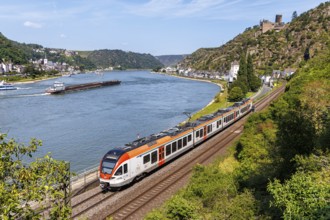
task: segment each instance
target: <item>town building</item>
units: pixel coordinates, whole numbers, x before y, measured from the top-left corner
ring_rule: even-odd
[[[229,78],[233,79],[231,80],[235,80],[237,79],[237,75],[239,70],[239,65],[238,61],[235,61],[231,63],[231,67],[229,73]]]

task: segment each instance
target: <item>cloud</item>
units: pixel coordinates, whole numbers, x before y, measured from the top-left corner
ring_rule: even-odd
[[[43,27],[43,25],[39,23],[29,21],[25,21],[23,25],[27,27],[32,28],[38,29]]]

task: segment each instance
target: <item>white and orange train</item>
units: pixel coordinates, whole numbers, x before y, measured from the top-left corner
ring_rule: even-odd
[[[195,121],[187,123],[183,126],[177,126],[168,130],[139,139],[127,144],[123,147],[118,147],[111,150],[105,154],[100,163],[99,172],[100,187],[104,190],[112,188],[122,187],[145,176],[149,172],[167,163],[188,150],[205,141],[209,138],[227,127],[245,115],[253,109],[252,100],[247,99],[236,103],[232,106],[228,108],[219,110],[213,114],[202,117]]]

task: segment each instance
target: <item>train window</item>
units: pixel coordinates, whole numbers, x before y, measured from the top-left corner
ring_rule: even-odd
[[[178,140],[178,149],[179,151],[182,147],[182,139]]]
[[[202,128],[200,131],[200,137],[203,137],[203,134],[204,130]]]
[[[188,137],[188,141],[189,143],[192,139],[192,137],[191,133]]]
[[[196,131],[196,138],[199,137],[199,131]]]
[[[102,165],[102,173],[107,174],[111,174],[113,169],[115,166],[117,161],[113,159],[109,159],[107,158],[103,160]]]
[[[211,133],[212,131],[212,125],[208,125],[207,129],[207,133]]]
[[[167,145],[166,148],[166,156],[170,155],[171,153],[171,145]]]
[[[122,166],[119,167],[121,168],[118,168],[115,174],[113,175],[118,176],[122,175]]]
[[[219,128],[221,124],[221,120],[218,120],[217,123],[217,128]]]
[[[152,164],[156,162],[157,162],[158,158],[156,157],[158,156],[157,151],[155,151],[151,153],[151,162]]]
[[[187,137],[184,137],[183,140],[183,147],[186,147],[187,145]]]
[[[177,144],[178,143],[174,142],[172,144],[172,153],[174,153],[177,149]]]
[[[128,172],[128,168],[127,164],[124,164],[123,168],[124,166],[124,174]]]
[[[149,162],[150,162],[150,154],[146,155],[143,157],[143,163],[145,164]]]

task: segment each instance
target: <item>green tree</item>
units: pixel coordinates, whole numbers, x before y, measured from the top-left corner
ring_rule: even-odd
[[[233,88],[238,87],[240,88],[243,94],[243,96],[244,98],[246,94],[249,90],[248,86],[245,81],[240,78],[239,78],[236,80],[230,85],[229,92],[230,93]]]
[[[239,87],[233,87],[230,91],[229,93],[228,100],[232,102],[234,102],[242,100],[245,96],[243,93],[242,89]]]
[[[247,71],[247,66],[245,53],[242,53],[240,57],[239,68],[238,73],[237,80],[241,80],[246,85],[248,84]]]
[[[317,175],[313,174],[307,174],[304,172],[299,172],[293,175],[291,179],[287,180],[285,183],[281,184],[279,180],[276,180],[268,185],[268,189],[274,198],[273,206],[274,205],[279,208],[283,211],[283,219],[330,219],[330,208],[329,204],[330,194],[330,186],[329,182],[330,180],[328,171],[325,170]]]
[[[33,78],[35,78],[39,76],[43,75],[43,72],[36,69],[33,64],[30,64],[26,66],[24,72],[25,73]]]
[[[0,219],[35,219],[40,217],[35,206],[33,209],[32,205],[37,205],[40,209],[44,205],[50,205],[50,219],[67,219],[71,217],[71,209],[66,200],[68,197],[67,190],[69,185],[70,173],[67,163],[61,161],[57,161],[48,155],[29,164],[22,163],[25,157],[32,157],[33,154],[41,144],[42,142],[33,138],[27,146],[18,143],[12,139],[6,142],[6,134],[0,134],[0,189]]]
[[[304,55],[304,60],[307,61],[310,59],[310,50],[308,46],[305,50]]]
[[[231,90],[236,87],[238,87],[240,88],[243,95],[241,95],[239,96],[244,98],[247,92],[251,90],[250,88],[248,74],[248,66],[247,66],[245,53],[242,53],[240,59],[239,68],[237,76],[237,78],[230,86],[229,96],[232,93]],[[236,97],[238,91],[236,88],[233,93],[234,96],[230,99],[233,100],[237,100]],[[249,66],[249,71],[252,71],[253,73],[253,66]]]
[[[292,21],[296,19],[298,17],[297,12],[298,11],[294,11],[292,15]]]
[[[191,202],[182,197],[178,195],[176,195],[171,198],[166,206],[166,214],[169,219],[180,220],[185,220],[185,219],[189,220],[193,219],[197,219],[196,208]]]
[[[247,78],[250,92],[251,91],[256,92],[261,85],[261,82],[259,78],[255,75],[253,65],[252,57],[249,55],[248,54],[247,65]]]

